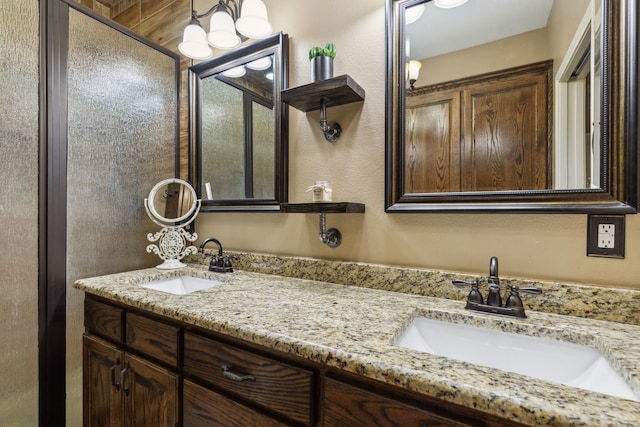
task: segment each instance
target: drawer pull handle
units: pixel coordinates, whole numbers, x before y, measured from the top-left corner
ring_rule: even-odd
[[[116,383],[116,377],[115,372],[116,368],[120,365],[120,361],[118,358],[115,363],[110,369],[111,377],[111,381],[112,385],[116,388],[116,391],[120,391],[120,383]]]
[[[255,382],[256,378],[252,375],[240,375],[233,372],[226,366],[222,365],[221,368],[223,372],[224,377],[233,381],[241,382],[248,381]]]
[[[127,361],[123,370],[121,370],[120,375],[120,383],[122,387],[122,389],[125,393],[125,395],[129,396],[129,386],[125,384],[126,375],[129,369],[129,365]]]

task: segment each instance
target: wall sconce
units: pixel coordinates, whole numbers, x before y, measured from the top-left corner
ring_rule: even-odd
[[[407,65],[407,69],[408,77],[410,85],[410,91],[415,89],[414,85],[418,78],[420,70],[422,66],[422,63],[416,60],[410,60]]]
[[[210,58],[214,53],[209,45],[219,49],[232,49],[238,46],[242,40],[251,39],[262,39],[272,34],[272,25],[268,20],[266,6],[262,0],[220,0],[210,10],[203,14],[199,15],[192,9],[192,18],[189,24],[185,29],[183,35],[183,40],[178,47],[180,52],[191,59],[202,60]],[[202,27],[199,19],[211,15],[209,35]]]

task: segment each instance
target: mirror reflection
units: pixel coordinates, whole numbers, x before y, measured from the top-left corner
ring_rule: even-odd
[[[192,137],[195,168],[196,189],[202,200],[202,211],[225,210],[279,210],[279,204],[286,201],[286,189],[287,113],[280,100],[280,91],[286,87],[288,54],[287,35],[278,34],[192,67],[190,71],[192,90],[192,110],[194,114]]]
[[[149,195],[149,209],[155,218],[166,223],[173,223],[178,222],[191,215],[196,208],[196,195],[195,191],[187,182],[177,179],[167,179],[157,184],[151,191]]]
[[[201,161],[204,166],[201,177],[204,188],[203,198],[207,200],[216,200],[254,198],[271,199],[275,197],[274,179],[276,166],[274,145],[275,133],[274,88],[273,84],[274,72],[274,55],[268,55],[203,79],[201,84],[202,114],[202,130]]]
[[[405,94],[404,193],[482,192],[563,189],[600,189],[602,154],[600,147],[600,60],[601,0],[469,0],[456,7],[442,7],[432,1],[408,7],[405,12],[406,37],[403,41],[405,59]]]

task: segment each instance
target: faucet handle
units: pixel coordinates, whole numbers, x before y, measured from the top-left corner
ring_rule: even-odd
[[[458,279],[454,279],[452,283],[459,286],[471,286],[471,290],[467,297],[467,301],[470,302],[481,304],[483,303],[483,298],[478,288],[479,282],[477,278],[473,281],[466,281]]]
[[[532,287],[520,288],[514,285],[513,287],[512,285],[512,291],[515,289],[516,292],[522,292],[534,294],[542,294],[542,290],[541,289],[536,287]]]
[[[506,307],[511,308],[523,307],[522,301],[519,295],[519,292],[531,293],[532,294],[541,294],[542,292],[541,288],[533,287],[520,288],[514,285],[511,288],[511,292],[505,304]]]
[[[233,272],[233,270],[231,260],[237,258],[234,256],[230,256],[228,255],[224,257],[223,268],[223,272]]]

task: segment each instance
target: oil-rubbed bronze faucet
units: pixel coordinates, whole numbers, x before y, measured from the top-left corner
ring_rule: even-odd
[[[234,272],[231,264],[231,260],[236,258],[231,256],[223,256],[223,250],[222,245],[219,240],[211,237],[205,239],[201,244],[198,251],[206,256],[212,256],[209,267],[209,271],[216,272],[226,273],[227,272]],[[211,242],[216,244],[218,248],[218,253],[210,255],[204,253],[204,249],[206,244],[210,243]]]
[[[466,309],[490,313],[517,317],[522,318],[526,317],[522,301],[518,292],[523,292],[535,294],[541,294],[542,290],[536,287],[520,288],[516,286],[511,286],[511,290],[505,304],[502,303],[502,299],[500,291],[498,272],[498,257],[492,256],[490,262],[488,282],[489,288],[489,292],[485,302],[479,290],[479,282],[477,279],[471,282],[460,280],[452,280],[455,285],[471,285],[471,290],[467,298]]]

